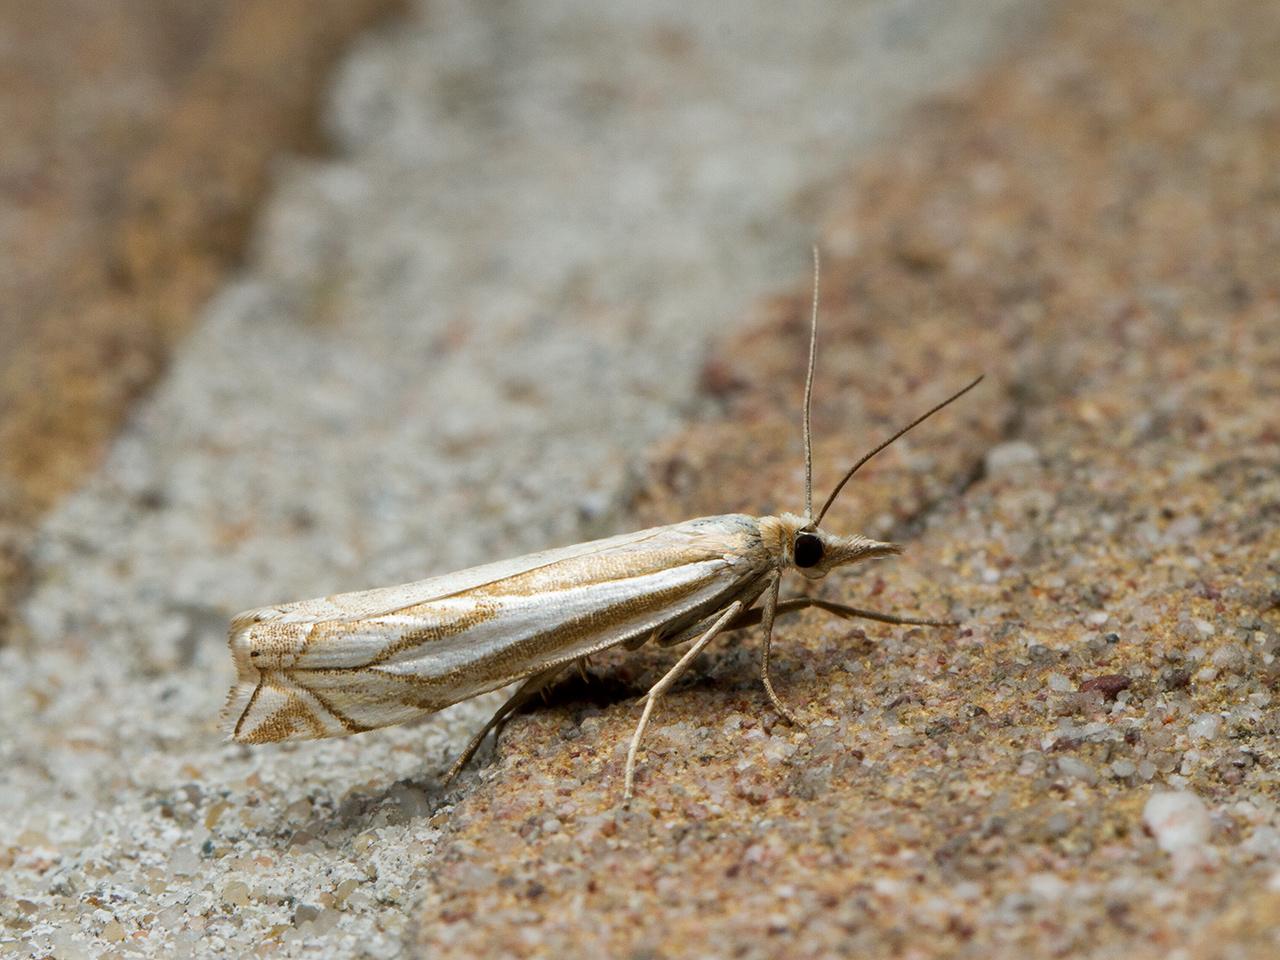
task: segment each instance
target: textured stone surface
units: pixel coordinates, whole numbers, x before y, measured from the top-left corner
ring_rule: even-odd
[[[281,150],[314,146],[315,101],[338,50],[357,30],[402,5],[396,0],[238,0],[219,4],[174,0],[159,6],[147,0],[0,0],[0,303],[0,645],[9,641],[11,607],[30,580],[29,549],[32,530],[42,513],[79,484],[100,458],[129,410],[161,373],[175,344],[190,330],[203,303],[241,252],[252,211],[266,190],[271,159]]]
[[[1195,4],[1073,4],[1053,32],[965,95],[938,105],[853,183],[829,242],[855,256],[830,263],[816,416],[819,488],[873,438],[979,367],[992,377],[980,392],[866,471],[831,514],[829,525],[909,538],[907,558],[822,585],[822,593],[888,609],[953,613],[966,621],[957,632],[850,625],[809,615],[778,627],[776,678],[807,727],[786,728],[763,706],[754,636],[723,642],[664,703],[647,742],[633,811],[615,810],[634,706],[589,704],[578,691],[512,725],[483,784],[451,811],[417,923],[424,955],[564,955],[1274,957],[1280,893],[1275,685],[1280,644],[1280,275],[1280,141],[1280,18],[1274,6],[1240,2],[1210,11]],[[718,351],[727,412],[668,444],[636,508],[642,517],[795,504],[799,488],[793,423],[803,366],[803,297]],[[670,658],[650,653],[595,665],[634,693],[655,679]]]
[[[370,45],[345,68],[332,121],[352,157],[296,169],[266,216],[252,273],[223,294],[99,474],[45,524],[27,617],[35,644],[0,652],[0,916],[5,946],[35,956],[242,954],[541,956],[1274,957],[1280,897],[1276,695],[1280,646],[1280,167],[1280,9],[1257,1],[1144,3],[1078,3],[974,84],[937,101],[834,186],[782,150],[768,169],[789,171],[758,197],[759,234],[723,208],[714,176],[671,196],[692,210],[670,258],[661,232],[585,231],[585,213],[622,186],[590,177],[611,167],[594,153],[573,178],[541,160],[505,226],[476,212],[515,171],[480,163],[513,130],[537,131],[567,102],[587,47],[622,64],[636,29],[597,30],[554,11],[518,36],[568,38],[551,77],[520,56],[514,35],[455,6]],[[829,526],[902,539],[908,555],[820,585],[823,594],[889,610],[956,615],[965,626],[944,632],[796,617],[777,626],[775,681],[807,726],[789,729],[764,706],[755,631],[718,641],[663,703],[646,741],[633,809],[616,808],[637,695],[671,663],[671,650],[607,656],[508,729],[496,755],[445,795],[437,775],[487,705],[473,704],[415,726],[330,743],[251,751],[217,745],[210,721],[229,673],[220,635],[232,606],[425,573],[621,521],[637,524],[734,509],[797,509],[801,491],[797,425],[808,299],[797,245],[803,183],[826,211],[824,317],[815,417],[819,492],[868,444],[980,369],[989,381],[866,469],[831,511]],[[705,365],[673,309],[682,296],[710,331],[735,271],[670,266],[724,239],[695,233],[698,221],[745,234],[734,265],[773,261],[793,294],[758,301],[742,330],[723,330]],[[617,517],[626,457],[679,424],[701,369],[701,418],[657,443]],[[683,50],[700,77],[715,29],[662,27],[650,57]],[[748,143],[751,111],[709,112],[724,81],[693,107],[695,123]],[[819,44],[804,21],[758,39],[790,66]],[[451,153],[423,116],[489,131],[479,153]],[[843,114],[786,114],[806,148]],[[424,226],[426,183],[452,185],[455,208]],[[481,41],[461,66],[436,46],[467,32]],[[546,291],[559,291],[555,324],[526,321]],[[507,259],[486,269],[467,259],[499,237]],[[539,255],[531,223],[572,256]],[[689,152],[724,170],[740,153]],[[613,157],[640,142],[614,130]],[[519,378],[521,360],[550,374]]]
[[[307,954],[392,956],[416,942],[416,913],[449,804],[476,781],[446,795],[437,778],[492,704],[472,703],[418,725],[328,743],[249,751],[222,744],[213,722],[231,672],[224,642],[227,617],[251,604],[413,578],[615,527],[647,444],[681,426],[695,405],[707,338],[744,322],[762,293],[804,276],[808,242],[830,199],[827,185],[923,91],[947,89],[1004,34],[1011,3],[896,0],[858,4],[752,5],[739,11],[675,4],[432,3],[362,41],[338,73],[326,119],[338,156],[280,163],[278,191],[262,213],[244,274],[222,287],[98,469],[44,520],[31,561],[33,587],[20,612],[28,637],[0,652],[0,914],[5,947],[30,955]],[[191,196],[177,187],[158,198],[163,223],[189,224]],[[163,274],[173,250],[130,240],[136,262]],[[236,151],[208,156],[215,170],[240,169]],[[723,395],[735,385],[708,368],[703,379]],[[106,388],[80,367],[78,389]]]

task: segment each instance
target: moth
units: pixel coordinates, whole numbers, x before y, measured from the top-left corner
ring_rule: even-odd
[[[623,800],[632,798],[638,749],[656,704],[708,644],[721,633],[756,625],[762,626],[761,680],[770,704],[789,723],[797,720],[776,694],[770,673],[770,646],[775,618],[810,607],[844,618],[863,618],[887,623],[946,627],[953,622],[892,615],[807,596],[779,600],[782,575],[792,568],[813,581],[838,568],[900,553],[901,546],[857,535],[841,536],[820,527],[837,495],[864,464],[898,438],[976,386],[982,376],[937,405],[867,453],[848,470],[815,515],[812,509],[811,400],[817,349],[818,259],[815,249],[813,306],[803,409],[805,507],[804,514],[710,516],[532,554],[406,584],[263,607],[240,614],[230,623],[229,644],[237,674],[223,713],[230,738],[248,744],[349,735],[400,723],[520,681],[519,687],[468,744],[445,778],[453,779],[489,734],[566,669],[609,647],[694,643],[648,692],[627,754]]]

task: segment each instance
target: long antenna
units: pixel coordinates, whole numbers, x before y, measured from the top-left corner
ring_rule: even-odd
[[[816,344],[818,319],[820,258],[818,246],[815,242],[812,249],[814,271],[812,305],[811,332],[803,411],[803,433],[805,468],[805,519],[812,517],[812,449],[811,426],[811,400],[816,361]]]
[[[956,400],[975,387],[985,377],[980,375],[975,380],[916,419],[895,433],[857,461],[838,484],[827,499],[814,523],[819,524],[838,495],[845,485],[864,464],[915,427]]]

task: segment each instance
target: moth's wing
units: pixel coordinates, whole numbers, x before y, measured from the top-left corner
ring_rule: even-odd
[[[506,684],[529,674],[722,607],[769,569],[755,518],[730,515],[702,519],[531,555],[404,586],[301,602],[244,614],[233,627],[231,643],[240,675],[224,711],[233,737],[249,742],[334,736],[397,723]]]
[[[271,725],[253,725],[261,741],[332,736],[353,732],[320,702],[298,705],[311,697],[286,676],[283,669],[258,670],[264,659],[285,650],[308,649],[315,626],[366,622],[368,629],[353,631],[346,645],[329,645],[311,652],[312,668],[350,669],[384,644],[387,638],[376,634],[383,626],[379,621],[406,608],[451,596],[463,595],[469,590],[558,562],[643,541],[663,531],[660,527],[608,538],[546,550],[396,586],[344,593],[252,609],[236,615],[231,622],[228,641],[238,673],[222,712],[222,724],[231,737],[242,740],[253,716],[273,716],[282,721]],[[371,699],[388,700],[389,690],[370,692]],[[378,688],[386,687],[378,677],[368,678]],[[398,722],[389,716],[376,726]],[[352,677],[353,688],[361,678]]]
[[[622,535],[532,553],[396,586],[343,593],[317,598],[267,606],[242,612],[232,619],[230,631],[233,647],[236,635],[252,624],[270,621],[281,623],[315,623],[325,621],[349,621],[391,613],[402,608],[465,592],[487,584],[565,560],[608,551],[645,541],[662,534],[672,527],[657,527]]]

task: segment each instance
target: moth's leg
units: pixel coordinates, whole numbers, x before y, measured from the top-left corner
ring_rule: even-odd
[[[800,726],[799,722],[792,712],[781,701],[774,690],[769,671],[772,630],[778,608],[778,595],[781,577],[775,577],[770,586],[766,588],[763,605],[762,618],[764,633],[761,676],[768,698],[779,715],[790,724]]]
[[[953,627],[960,626],[960,621],[907,617],[879,612],[819,599],[811,599],[809,605],[843,618],[858,618],[899,625],[913,625],[943,627]]]
[[[562,664],[528,677],[472,739],[444,777],[442,785],[448,785],[461,771],[475,754],[490,731],[500,729],[514,712],[524,705],[531,698],[544,690],[563,669]]]
[[[774,618],[809,608],[820,609],[845,619],[858,618],[899,625],[914,625],[944,627],[960,626],[958,621],[912,618],[883,613],[810,597],[800,597],[781,601],[776,606]],[[763,608],[754,608],[743,612],[725,627],[726,631],[735,630],[757,625],[763,621]]]
[[[733,601],[680,659],[646,694],[644,710],[631,740],[626,761],[623,804],[628,804],[633,794],[634,777],[638,748],[657,701],[685,671],[694,659],[719,632],[741,611],[742,601]]]

